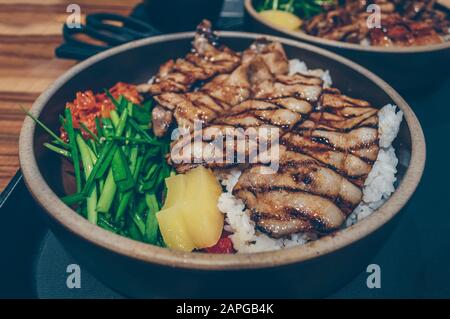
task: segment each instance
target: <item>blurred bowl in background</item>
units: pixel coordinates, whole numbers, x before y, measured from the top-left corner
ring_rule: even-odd
[[[256,10],[254,6],[255,0],[245,0],[245,18],[246,26],[249,31],[287,37],[303,42],[315,45],[346,57],[351,60],[364,66],[378,75],[402,93],[409,93],[425,94],[431,92],[446,78],[450,77],[450,41],[439,44],[407,47],[389,47],[369,46],[325,39],[307,34],[303,31],[286,29],[267,22]],[[450,14],[450,2],[439,1],[439,7]]]
[[[196,26],[204,19],[208,19],[215,25],[220,15],[225,0],[144,0],[144,5],[146,9],[152,25],[165,33],[187,31],[195,30]]]

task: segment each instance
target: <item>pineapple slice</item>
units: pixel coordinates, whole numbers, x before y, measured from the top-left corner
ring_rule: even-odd
[[[299,28],[302,24],[302,20],[298,17],[292,13],[284,11],[278,10],[268,10],[264,11],[261,11],[259,14],[262,18],[275,26],[291,30],[295,30]]]
[[[174,249],[182,251],[189,252],[196,248],[193,242],[185,224],[184,221],[183,215],[180,211],[180,206],[175,205],[173,207],[161,210],[156,216],[158,221],[161,233],[163,237],[164,241],[168,247]]]
[[[215,245],[220,238],[223,229],[224,221],[224,217],[217,207],[218,199],[222,191],[221,187],[213,173],[209,170],[200,166],[186,173],[187,184],[186,185],[186,194],[184,204],[182,211],[184,215],[185,223],[193,241],[197,248],[206,248]]]
[[[173,207],[183,199],[185,195],[186,185],[186,176],[182,174],[178,175],[171,176],[165,179],[167,190],[167,195],[164,204],[163,209]]]
[[[200,166],[183,175],[172,176],[166,179],[166,184],[168,191],[163,209],[157,214],[160,230],[165,242],[169,248],[185,251],[191,251],[195,248],[199,249],[210,247],[216,244],[220,238],[222,233],[224,222],[224,217],[217,207],[218,199],[223,190],[211,170]]]

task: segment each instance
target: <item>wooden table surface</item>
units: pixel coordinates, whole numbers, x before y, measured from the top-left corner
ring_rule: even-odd
[[[54,50],[62,41],[61,33],[62,25],[69,15],[66,11],[67,5],[71,3],[76,3],[80,6],[82,14],[101,11],[127,14],[141,0],[79,0],[75,1],[63,0],[0,0],[0,191],[2,191],[19,167],[18,152],[18,139],[21,126],[24,116],[19,106],[30,107],[35,99],[59,76],[76,63],[74,61],[58,59],[54,55]]]

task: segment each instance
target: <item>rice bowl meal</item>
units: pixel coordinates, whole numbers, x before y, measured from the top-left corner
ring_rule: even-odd
[[[379,141],[380,149],[375,163],[364,184],[362,201],[347,218],[342,227],[347,227],[368,216],[384,203],[395,190],[397,158],[392,143],[397,135],[402,118],[402,111],[397,112],[395,106],[388,104],[378,112],[379,122]],[[226,189],[219,199],[219,208],[226,216],[227,225],[225,229],[229,232],[235,249],[239,252],[255,252],[279,249],[303,244],[311,240],[317,239],[317,233],[296,233],[282,239],[275,239],[263,233],[257,231],[243,202],[232,194],[234,188],[242,172],[234,169],[227,175],[218,177]],[[290,60],[291,64],[305,65],[297,60]]]
[[[137,85],[119,83],[102,93],[78,92],[74,101],[67,103],[59,135],[48,130],[54,141],[44,145],[67,159],[75,177],[76,191],[61,199],[94,224],[120,235],[151,244],[187,252],[210,253],[249,253],[276,250],[301,245],[351,226],[375,212],[395,192],[398,161],[392,144],[399,131],[403,113],[393,104],[371,106],[371,102],[346,96],[333,86],[333,74],[327,70],[311,69],[297,57],[288,58],[281,44],[266,38],[259,39],[241,53],[220,44],[208,21],[204,21],[197,29],[191,52],[184,57],[164,63],[148,83]],[[39,124],[44,126],[38,119],[29,114]]]
[[[304,33],[325,39],[369,46],[386,47],[400,47],[423,46],[443,43],[450,39],[450,22],[446,11],[441,8],[436,0],[347,0],[343,1],[327,0],[279,0],[274,1],[268,0],[255,0],[253,2],[256,10],[261,18],[273,25],[288,30]]]

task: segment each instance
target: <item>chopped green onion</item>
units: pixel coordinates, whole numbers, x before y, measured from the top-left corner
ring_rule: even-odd
[[[79,123],[81,128],[85,131],[98,143],[100,143],[100,141],[97,136],[98,135],[96,135],[82,122]]]
[[[120,192],[125,192],[134,187],[134,180],[132,175],[128,164],[122,149],[118,148],[115,153],[111,166],[113,174],[114,180]]]
[[[117,188],[117,187],[115,183],[112,171],[112,169],[111,168],[106,178],[103,188],[103,190],[98,201],[97,206],[97,211],[99,212],[108,213],[111,207]]]
[[[70,152],[66,150],[49,143],[44,143],[43,145],[50,150],[57,153],[58,154],[66,157],[71,158],[71,156]]]
[[[56,143],[64,147],[69,147],[69,144],[65,142],[52,131],[43,123],[31,113],[21,106],[22,111],[27,115],[36,123],[50,135],[50,136],[54,138]]]
[[[71,152],[74,168],[75,177],[76,181],[76,186],[77,192],[81,192],[81,177],[80,166],[79,153],[78,148],[76,142],[75,133],[72,121],[72,117],[70,108],[66,108],[65,110],[65,114],[66,126]]]
[[[62,197],[61,199],[66,205],[70,206],[74,204],[78,203],[86,198],[86,196],[82,193],[75,193],[70,195]]]
[[[156,212],[159,211],[159,207],[156,196],[152,192],[152,194],[145,194],[145,200],[148,207],[148,212],[146,220],[146,227],[144,235],[144,239],[149,243],[156,244],[158,239],[158,222],[156,216]]]
[[[93,164],[92,159],[90,152],[91,152],[87,144],[79,134],[76,134],[76,141],[78,145],[80,152],[84,170],[86,180],[92,172],[93,168]],[[95,186],[88,195],[86,200],[87,206],[87,220],[94,224],[97,224],[97,213],[96,209],[97,203],[97,191]]]

